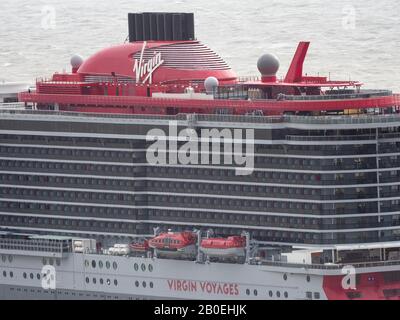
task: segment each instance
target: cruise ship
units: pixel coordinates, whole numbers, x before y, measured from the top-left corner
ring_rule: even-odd
[[[128,37],[125,43],[101,50],[88,58],[71,57],[71,72],[53,74],[49,79],[37,79],[34,89],[24,89],[18,93],[18,109],[3,104],[0,108],[0,299],[308,299],[400,299],[400,95],[384,89],[364,89],[362,82],[333,80],[327,77],[304,75],[303,66],[310,42],[299,42],[285,76],[278,77],[280,62],[274,54],[266,53],[256,61],[260,75],[252,77],[239,77],[220,56],[196,38],[193,13],[128,13]]]

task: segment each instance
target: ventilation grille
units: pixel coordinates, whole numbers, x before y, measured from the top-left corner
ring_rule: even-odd
[[[86,75],[84,78],[84,82],[89,83],[101,83],[99,82],[107,83],[111,83],[115,81],[122,83],[135,83],[135,80],[131,78],[128,77],[118,76],[98,75]]]
[[[161,53],[164,62],[162,66],[170,68],[192,70],[229,70],[230,68],[225,61],[209,48],[205,45],[199,42],[191,42],[189,43],[180,43],[162,46],[152,49],[145,49],[144,54],[144,59],[147,60],[151,59],[155,53]],[[140,59],[141,52],[138,52],[132,56],[136,59]]]

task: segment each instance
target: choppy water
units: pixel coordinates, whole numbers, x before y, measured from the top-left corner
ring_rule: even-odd
[[[48,76],[54,72],[69,68],[69,58],[77,52],[85,58],[106,46],[123,42],[127,36],[127,13],[145,11],[172,11],[195,12],[197,38],[207,44],[228,62],[239,75],[257,75],[256,60],[264,52],[274,52],[281,60],[280,75],[284,75],[299,40],[308,40],[312,42],[304,72],[310,74],[331,75],[331,77],[364,81],[371,88],[387,88],[400,91],[400,2],[385,0],[338,0],[332,1],[300,0],[245,0],[241,1],[197,0],[47,0],[40,1],[25,0],[0,0],[0,78],[10,81],[31,80],[39,76]]]

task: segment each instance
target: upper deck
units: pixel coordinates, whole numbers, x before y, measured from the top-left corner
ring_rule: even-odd
[[[278,58],[272,54],[264,54],[256,61],[260,76],[243,78],[238,77],[222,58],[202,43],[195,39],[193,25],[190,17],[190,30],[181,30],[183,34],[169,35],[169,30],[162,30],[156,35],[146,31],[140,37],[130,28],[131,42],[104,49],[85,60],[77,56],[71,57],[72,73],[56,73],[49,79],[37,79],[36,90],[19,93],[19,100],[41,110],[68,111],[99,113],[163,115],[176,115],[182,113],[268,116],[289,114],[294,115],[319,116],[327,114],[348,115],[370,112],[370,109],[378,109],[380,113],[399,113],[400,96],[388,90],[363,90],[363,82],[348,80],[336,80],[321,76],[310,76],[303,73],[303,65],[309,48],[310,42],[300,42],[285,76],[280,78],[277,76],[280,65]]]

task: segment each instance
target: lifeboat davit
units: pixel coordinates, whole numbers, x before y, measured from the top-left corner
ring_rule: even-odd
[[[196,255],[197,249],[196,250],[197,237],[195,233],[191,232],[169,232],[165,233],[162,233],[156,237],[149,240],[149,246],[155,250],[158,256],[168,256],[175,257],[179,256],[186,257],[192,257]]]
[[[201,241],[200,251],[206,255],[212,257],[245,257],[246,242],[246,238],[241,236],[230,236],[226,238],[206,238]]]
[[[144,252],[148,251],[149,247],[149,241],[145,239],[139,239],[132,242],[129,247],[130,247],[131,251],[136,252]]]

